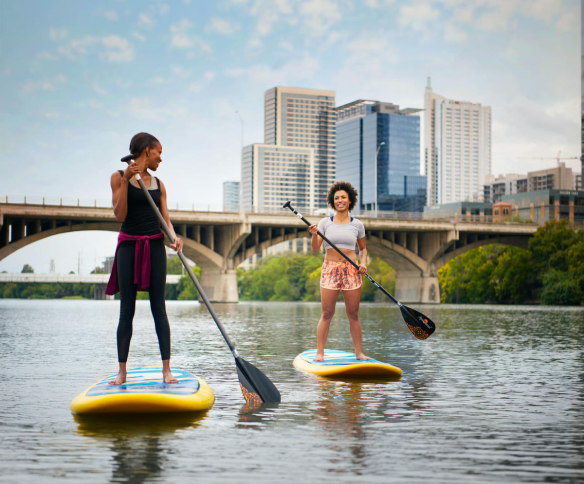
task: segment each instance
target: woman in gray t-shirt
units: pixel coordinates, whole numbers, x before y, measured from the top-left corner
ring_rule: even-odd
[[[327,196],[327,202],[336,212],[335,216],[322,219],[318,225],[310,225],[309,230],[312,235],[312,249],[316,254],[324,242],[326,254],[321,273],[321,301],[322,313],[317,329],[317,350],[314,360],[321,362],[324,358],[324,351],[331,320],[334,314],[339,291],[342,291],[350,327],[350,332],[354,343],[356,358],[363,360],[369,359],[363,354],[361,346],[362,332],[358,314],[362,284],[362,275],[366,273],[367,250],[365,244],[365,229],[360,221],[351,217],[349,212],[353,209],[357,201],[357,191],[349,182],[339,181],[332,185]],[[355,247],[359,246],[359,271],[317,235],[318,230],[351,259],[357,262]]]

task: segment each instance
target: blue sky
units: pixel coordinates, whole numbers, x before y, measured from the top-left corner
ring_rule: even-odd
[[[404,107],[422,107],[427,74],[431,75],[434,92],[452,98],[493,106],[493,174],[544,168],[555,161],[517,159],[531,157],[580,156],[580,2],[576,0],[441,0],[413,1],[387,0],[242,0],[150,2],[138,1],[20,1],[0,2],[0,107],[3,146],[0,167],[0,196],[9,195],[110,199],[109,176],[122,165],[118,160],[128,152],[129,139],[138,131],[149,131],[163,142],[163,161],[158,174],[167,186],[170,202],[221,204],[222,181],[239,178],[241,135],[240,112],[243,118],[245,144],[263,141],[263,91],[278,85],[336,90],[338,105],[361,98],[392,102]],[[33,264],[37,272],[47,272],[51,253],[60,272],[77,269],[77,253],[82,251],[88,271],[94,259],[106,256],[115,234],[79,234],[55,237],[30,246],[0,261],[0,270],[19,271],[25,261]]]

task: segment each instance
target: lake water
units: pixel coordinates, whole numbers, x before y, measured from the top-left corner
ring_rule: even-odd
[[[238,384],[233,358],[205,307],[195,302],[167,302],[173,341],[172,365],[192,371],[211,385],[217,397],[213,408],[195,418],[167,417],[128,419],[80,419],[69,412],[70,401],[92,383],[117,371],[115,336],[119,306],[118,301],[0,300],[0,482],[254,483],[445,483],[584,482],[584,308],[484,306],[418,306],[437,323],[438,329],[430,339],[421,342],[411,335],[395,306],[388,304],[362,304],[361,313],[366,354],[404,369],[402,381],[386,383],[332,381],[300,372],[291,365],[296,355],[315,346],[315,328],[320,314],[319,303],[247,303],[215,306],[241,355],[269,376],[282,393],[282,404],[247,409]],[[138,302],[128,367],[159,366],[159,351],[147,300]],[[343,305],[339,304],[326,347],[347,350],[353,349]]]

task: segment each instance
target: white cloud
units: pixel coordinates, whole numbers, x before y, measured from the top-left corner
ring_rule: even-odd
[[[157,12],[159,15],[164,16],[168,14],[170,9],[170,8],[168,4],[159,4],[157,8]]]
[[[338,7],[338,3],[334,2],[331,0],[309,0],[301,5],[300,12],[303,17],[303,21],[309,32],[316,34],[322,34],[329,30],[330,27],[336,23],[342,20],[342,15]]]
[[[155,22],[153,18],[147,13],[141,13],[138,18],[138,25],[144,27],[151,27]]]
[[[55,76],[55,80],[62,83],[67,83],[68,81],[66,77],[61,73],[60,73]]]
[[[428,22],[436,21],[440,16],[440,11],[436,9],[429,3],[422,3],[424,4],[412,5],[404,5],[400,7],[400,12],[398,22],[402,27],[410,27],[416,30],[423,30]]]
[[[104,96],[108,95],[108,91],[102,87],[96,82],[95,82],[92,87],[96,93],[102,96]]]
[[[111,62],[128,62],[134,60],[134,52],[133,48],[126,39],[124,39],[116,35],[111,35],[106,37],[102,41],[104,46],[106,47],[106,51],[101,53],[100,56]]]
[[[80,39],[75,39],[64,45],[58,48],[58,52],[65,57],[74,60],[87,54],[87,49],[92,46],[101,45],[106,49],[99,54],[99,57],[109,62],[128,62],[134,60],[134,51],[132,46],[127,40],[116,35],[110,35],[102,38],[93,36],[87,36]]]
[[[383,6],[385,6],[393,4],[396,0],[365,0],[364,2],[367,7],[374,9],[380,8]]]
[[[445,25],[444,32],[444,37],[446,41],[453,42],[463,42],[468,39],[468,35],[463,31],[455,25],[450,22]]]
[[[38,81],[36,82],[32,81],[28,81],[21,87],[24,91],[29,93],[37,91],[54,91],[55,89],[54,85],[50,81],[46,80],[44,81]]]
[[[132,35],[133,37],[142,42],[146,41],[146,37],[143,35],[137,32],[133,32]]]
[[[93,99],[89,99],[87,104],[88,104],[89,107],[95,109],[99,109],[103,108],[103,104]]]
[[[104,10],[100,8],[94,14],[101,17],[113,22],[117,22],[119,20],[118,13],[114,10]]]
[[[157,121],[164,121],[170,118],[186,118],[189,114],[183,103],[177,106],[165,107],[159,107],[148,97],[135,97],[130,100],[127,110],[130,114],[140,120]]]
[[[579,25],[579,15],[577,11],[579,9],[575,9],[572,11],[563,13],[558,20],[555,25],[557,29],[561,31],[566,32],[572,31],[578,29]]]
[[[499,31],[504,30],[508,27],[510,19],[517,10],[520,0],[491,0],[490,4],[491,8],[479,16],[475,24],[479,29],[487,31]]]
[[[530,0],[523,2],[522,7],[523,12],[530,17],[548,22],[559,12],[562,6],[562,0]]]
[[[171,46],[182,49],[196,49],[203,53],[208,53],[212,51],[212,49],[210,45],[195,35],[191,33],[192,23],[186,19],[184,19],[177,23],[178,24],[171,25],[170,29],[171,33]]]
[[[49,32],[49,38],[53,41],[58,41],[63,40],[67,37],[68,33],[66,29],[65,28],[61,29],[53,28],[55,27],[50,27]]]
[[[160,85],[165,83],[166,81],[163,77],[159,76],[149,80],[147,83],[148,86],[155,86]]]
[[[279,21],[282,15],[288,15],[293,13],[293,9],[290,5],[288,0],[255,0],[249,10],[249,14],[257,18],[255,34],[259,36],[265,36],[272,32],[273,25]]]
[[[294,46],[293,45],[290,41],[284,40],[277,45],[282,49],[290,52],[294,50]]]
[[[58,58],[57,57],[50,53],[46,51],[43,51],[36,54],[36,59],[41,60],[55,60]]]
[[[239,30],[240,29],[240,25],[229,20],[216,17],[212,18],[210,24],[206,27],[206,31],[213,31],[223,35],[230,35]]]
[[[189,86],[189,90],[193,92],[199,92],[204,88],[209,85],[211,81],[215,78],[215,73],[211,71],[206,71],[201,79],[193,83]]]
[[[244,68],[231,68],[225,70],[225,74],[230,77],[243,77],[256,84],[264,86],[268,86],[283,85],[300,82],[306,83],[307,87],[312,87],[309,82],[313,81],[320,67],[317,59],[307,54],[303,58],[293,60],[276,69],[261,64]]]

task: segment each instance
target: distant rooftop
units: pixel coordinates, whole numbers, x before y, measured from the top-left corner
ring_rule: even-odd
[[[374,113],[379,113],[405,115],[412,115],[424,110],[422,109],[410,108],[400,109],[398,105],[391,103],[369,100],[360,99],[344,105],[336,107],[335,110],[337,113],[337,120],[341,121]]]

